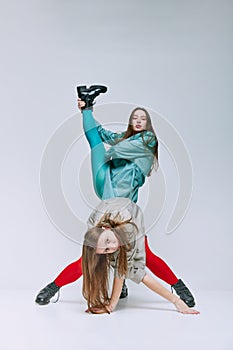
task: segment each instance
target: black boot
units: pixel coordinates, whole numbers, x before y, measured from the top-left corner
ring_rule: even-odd
[[[35,302],[39,304],[40,305],[45,305],[49,304],[51,298],[59,291],[60,287],[55,284],[55,282],[53,282],[49,284],[44,288],[40,291],[36,298]],[[58,300],[57,298],[56,303]]]
[[[180,298],[183,302],[184,301],[187,306],[192,307],[195,305],[194,297],[193,296],[188,288],[183,282],[180,278],[177,283],[171,286],[172,291],[173,293],[173,288],[175,289],[176,293]]]
[[[98,85],[93,85],[88,88],[85,86],[77,86],[77,90],[78,96],[81,100],[85,102],[85,107],[81,109],[84,109],[92,107],[94,104],[94,100],[100,93],[104,93],[107,91],[107,87],[106,86]]]
[[[124,280],[121,293],[120,295],[120,299],[126,298],[128,295],[128,289],[125,283],[125,280]]]

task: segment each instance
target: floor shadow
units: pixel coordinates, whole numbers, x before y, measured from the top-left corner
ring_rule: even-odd
[[[119,310],[132,309],[145,310],[160,311],[177,312],[177,310],[169,308],[154,306],[147,306],[147,304],[151,304],[152,302],[150,301],[146,302],[145,300],[141,301],[140,300],[134,301],[126,299],[121,299],[123,300],[120,300],[117,306],[118,311]],[[84,306],[85,308],[85,303],[81,302],[83,301],[73,300],[63,299],[58,301],[59,303],[66,304]],[[153,301],[153,304],[162,304],[160,303],[166,304],[170,304],[166,301],[161,300],[163,301]]]

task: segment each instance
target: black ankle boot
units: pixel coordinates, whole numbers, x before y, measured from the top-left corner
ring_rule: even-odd
[[[120,299],[126,298],[128,295],[128,289],[125,283],[125,280],[124,280],[121,293],[120,295]]]
[[[107,91],[107,87],[106,86],[98,85],[93,85],[88,88],[85,86],[77,86],[77,90],[78,96],[81,100],[85,102],[85,107],[81,109],[84,109],[92,107],[94,104],[94,100],[100,93],[104,93]]]
[[[187,306],[191,307],[195,306],[195,303],[194,298],[187,286],[185,285],[181,279],[179,279],[177,283],[171,286],[172,291],[173,293],[173,287],[175,290],[177,295],[179,295],[180,299],[185,302]]]
[[[55,282],[53,282],[49,284],[44,288],[40,291],[36,298],[35,302],[39,304],[40,305],[45,305],[49,304],[51,298],[59,291],[60,287],[55,284]],[[57,302],[59,297],[59,295],[56,301]]]

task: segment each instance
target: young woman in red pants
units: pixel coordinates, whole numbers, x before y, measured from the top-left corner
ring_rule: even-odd
[[[124,279],[127,278],[138,284],[141,282],[155,292],[174,304],[177,310],[182,313],[189,314],[198,314],[199,312],[190,308],[178,297],[170,292],[145,271],[145,238],[143,217],[141,209],[133,202],[126,198],[115,197],[102,201],[92,213],[88,221],[89,228],[84,237],[82,256],[83,280],[83,296],[87,301],[88,307],[87,312],[100,314],[113,312],[118,303]],[[110,265],[114,270],[114,275],[112,291],[109,297],[109,275]]]

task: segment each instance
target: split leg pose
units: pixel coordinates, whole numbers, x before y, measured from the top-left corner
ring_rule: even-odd
[[[178,297],[165,288],[149,274],[145,270],[145,261],[146,257],[145,248],[145,237],[143,217],[141,209],[135,203],[128,199],[118,197],[101,201],[101,202],[89,217],[88,224],[89,228],[84,237],[82,256],[83,282],[83,295],[87,302],[88,307],[87,312],[96,313],[111,313],[115,308],[118,302],[124,279],[128,278],[138,284],[141,282],[155,292],[174,304],[177,310],[182,313],[193,314],[198,314],[199,312],[190,308]],[[110,265],[114,270],[114,278],[111,294],[109,297],[109,275]]]
[[[95,191],[99,198],[104,199],[115,197],[127,197],[136,203],[138,196],[138,191],[145,181],[145,177],[149,175],[153,167],[158,165],[158,141],[153,128],[149,114],[144,108],[139,107],[134,109],[130,116],[128,126],[126,131],[119,134],[104,129],[101,125],[97,124],[93,116],[92,111],[94,100],[100,93],[106,92],[106,87],[100,86],[94,86],[88,89],[83,86],[78,88],[79,101],[78,105],[83,114],[83,127],[88,141],[91,148],[91,160],[92,166],[93,184]],[[179,280],[166,263],[152,252],[149,247],[147,237],[145,241],[146,259],[146,265],[155,275],[170,285],[187,305],[191,307],[195,305],[194,299],[190,291],[180,278]],[[82,274],[82,257],[66,267],[56,278],[54,281],[41,290],[36,299],[36,302],[41,305],[49,304],[50,300],[59,290],[62,287],[77,280]],[[124,282],[120,297],[125,298],[129,292]],[[110,144],[112,146],[107,153],[104,147],[103,142]]]
[[[158,294],[173,304],[179,312],[186,314],[197,314],[200,312],[190,308],[178,297],[165,288],[149,274],[145,270],[146,255],[145,248],[145,237],[143,217],[141,209],[137,205],[137,204],[126,198],[117,197],[101,201],[97,208],[93,211],[88,220],[88,229],[84,237],[82,253],[83,291],[83,295],[87,302],[87,312],[96,313],[109,313],[113,312],[117,305],[121,292],[124,279],[130,279],[138,284],[141,282]],[[109,272],[111,267],[114,271],[114,275],[113,286],[109,288]]]

